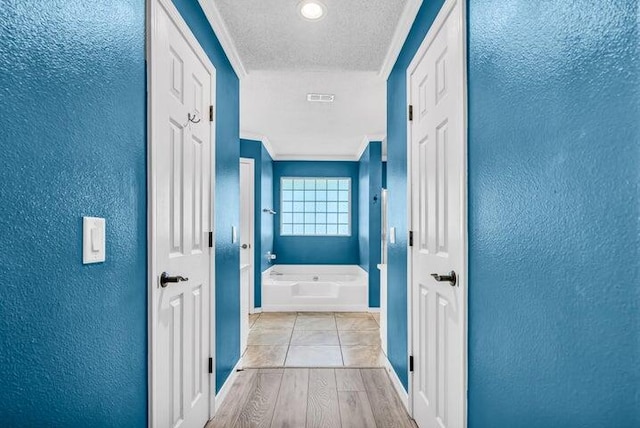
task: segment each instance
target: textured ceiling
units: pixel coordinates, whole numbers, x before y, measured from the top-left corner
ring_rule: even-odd
[[[264,72],[251,72],[240,81],[240,115],[241,135],[257,134],[268,138],[278,159],[354,159],[362,149],[363,140],[379,141],[384,137],[386,126],[386,80],[374,72]],[[331,103],[311,103],[306,100],[306,93],[326,93],[335,94],[335,101]]]
[[[379,71],[389,48],[395,29],[408,0],[321,0],[327,8],[327,15],[321,21],[309,22],[301,17],[298,10],[299,0],[210,0],[215,4],[231,36],[245,68],[249,72],[256,70],[292,70]]]

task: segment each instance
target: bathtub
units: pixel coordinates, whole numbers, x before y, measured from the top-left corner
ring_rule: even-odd
[[[368,273],[356,265],[276,265],[262,273],[262,312],[291,311],[368,311]]]

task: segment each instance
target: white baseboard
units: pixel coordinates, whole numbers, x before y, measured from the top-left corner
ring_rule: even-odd
[[[252,314],[262,313],[262,308],[254,308],[249,312]]]
[[[237,376],[238,371],[237,371],[240,367],[240,363],[241,359],[240,358],[234,367],[224,383],[220,390],[215,396],[215,408],[216,414],[221,406],[235,380]]]
[[[370,309],[366,306],[358,305],[342,305],[338,306],[334,305],[297,305],[293,304],[283,305],[262,305],[262,312],[339,312],[366,312]]]
[[[398,396],[400,400],[409,414],[410,414],[408,392],[404,388],[389,360],[385,358],[385,367],[387,371]]]
[[[381,312],[379,307],[375,308],[376,307],[369,307],[368,310],[368,312],[373,313],[379,313]]]

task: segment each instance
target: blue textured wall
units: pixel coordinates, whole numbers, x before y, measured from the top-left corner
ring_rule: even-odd
[[[261,176],[262,180],[261,185],[262,186],[261,193],[262,207],[274,209],[273,186],[274,186],[273,171],[273,160],[263,145],[262,150],[262,165]],[[266,253],[274,251],[274,237],[275,217],[271,214],[265,213],[261,213],[262,224],[261,227],[261,248],[260,261],[261,273],[273,265],[266,259]],[[256,307],[261,307],[261,288],[255,296]]]
[[[380,272],[376,266],[381,263],[381,203],[382,175],[381,142],[371,142],[363,153],[359,162],[359,234],[360,266],[367,271],[369,280],[368,296],[369,307],[376,308],[380,306]]]
[[[231,241],[231,227],[239,225],[239,157],[240,153],[239,132],[239,81],[202,10],[196,0],[172,0],[216,68],[216,140],[215,217],[216,313],[216,378],[217,390],[221,387],[240,357],[239,351],[240,347],[239,256],[239,245]]]
[[[424,1],[387,82],[387,131],[388,153],[387,168],[388,208],[388,226],[396,228],[396,243],[388,245],[388,294],[387,298],[388,308],[388,330],[395,333],[388,336],[388,358],[406,389],[408,380],[407,329],[407,250],[408,244],[407,205],[407,135],[406,131],[407,121],[406,70],[444,1]]]
[[[358,162],[287,161],[277,161],[273,163],[274,198],[275,210],[279,213],[275,216],[274,251],[277,256],[276,264],[344,264],[355,265],[359,264],[359,250],[358,233],[359,229],[358,212],[359,166]],[[350,177],[352,184],[352,205],[351,209],[352,221],[351,229],[352,233],[350,237],[290,236],[280,236],[280,191],[281,177]]]
[[[147,426],[146,185],[144,2],[127,0],[73,2],[58,0],[42,1],[3,1],[0,11],[0,146],[4,161],[0,173],[0,278],[0,403],[0,423],[4,426]],[[106,263],[82,266],[82,216],[106,217]]]
[[[640,45],[637,1],[590,0],[547,2],[470,0],[469,12],[469,354],[469,427],[640,427],[640,231],[638,202],[640,169]]]
[[[261,273],[271,266],[267,261],[265,255],[267,251],[273,251],[273,231],[274,215],[262,212],[264,208],[273,208],[273,172],[272,159],[268,152],[260,141],[241,139],[240,157],[255,159],[254,186],[255,222],[254,226],[255,240],[255,251],[254,266],[256,266],[254,280],[254,307],[261,307]]]

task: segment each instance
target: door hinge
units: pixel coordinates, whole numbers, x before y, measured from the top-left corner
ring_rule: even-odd
[[[413,121],[413,105],[409,105],[408,108],[408,113],[409,121]]]
[[[210,105],[209,110],[209,121],[212,122],[213,122],[214,118],[212,117],[214,116],[213,105]]]
[[[208,363],[208,373],[211,374],[213,373],[213,358],[209,358]]]
[[[209,248],[213,248],[213,232],[209,232],[208,235],[208,244]]]
[[[410,356],[409,359],[409,372],[413,372],[414,370],[414,360],[413,356]]]
[[[414,243],[414,235],[413,231],[409,231],[409,246],[412,247],[413,247]]]

